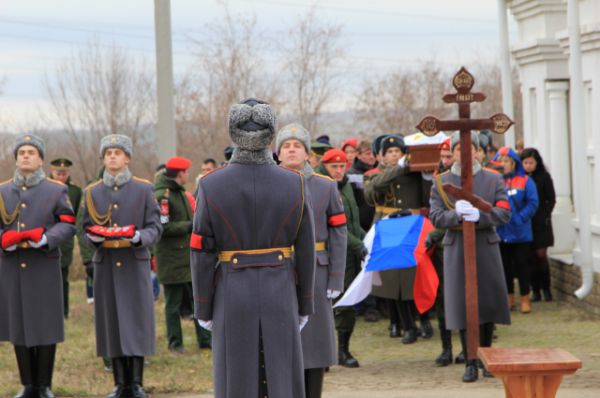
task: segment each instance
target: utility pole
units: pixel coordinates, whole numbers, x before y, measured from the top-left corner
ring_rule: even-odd
[[[176,147],[177,149],[174,115],[174,92],[173,75],[170,0],[154,0],[155,12],[155,31],[156,53],[157,87],[158,120],[157,121],[157,152],[159,162],[163,163],[169,158],[176,155]]]

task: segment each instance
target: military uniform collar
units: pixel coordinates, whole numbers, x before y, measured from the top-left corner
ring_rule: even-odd
[[[110,188],[116,187],[120,187],[130,181],[132,177],[132,175],[129,169],[125,168],[123,171],[114,176],[105,169],[103,176],[103,183]]]
[[[305,162],[305,164],[302,170],[301,171],[302,173],[305,177],[307,179],[313,176],[314,172],[313,168],[312,168],[308,162]]]
[[[46,175],[41,166],[37,170],[27,176],[23,176],[18,169],[15,172],[13,180],[15,184],[20,188],[25,187],[29,188],[38,185],[42,181],[46,179]]]

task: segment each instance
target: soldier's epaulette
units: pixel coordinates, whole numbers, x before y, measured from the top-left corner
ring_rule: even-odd
[[[139,182],[145,183],[147,184],[152,185],[154,184],[150,181],[146,179],[141,178],[134,176],[133,175],[132,179]]]
[[[220,170],[224,169],[228,164],[226,164],[219,167],[208,172],[201,177],[201,179],[211,174]]]
[[[103,181],[104,180],[100,179],[98,180],[93,182],[87,185],[84,189],[84,190],[88,190],[88,189],[92,188],[97,185]]]
[[[451,170],[447,170],[443,172],[437,175],[440,176],[440,177],[445,175],[451,172],[449,171]]]
[[[6,185],[7,184],[13,181],[12,177],[11,179],[5,180],[7,181],[0,182],[0,186]]]
[[[316,173],[313,174],[313,175],[332,182],[334,182],[336,181],[332,178],[328,176],[322,174]]]
[[[58,185],[64,186],[66,185],[62,182],[48,177],[46,179],[50,182],[51,182]]]
[[[501,174],[500,173],[499,171],[492,168],[484,167],[483,170],[493,173],[497,174]]]

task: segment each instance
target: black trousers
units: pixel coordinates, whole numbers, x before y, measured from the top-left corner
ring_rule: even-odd
[[[532,269],[532,265],[530,261],[530,253],[531,247],[530,243],[501,243],[500,247],[506,282],[508,294],[514,294],[514,277],[518,278],[519,286],[521,295],[528,295],[530,291],[530,281]]]
[[[547,255],[547,248],[539,248],[531,250],[531,257],[533,265],[532,275],[531,280],[531,287],[534,292],[540,293],[540,290],[544,290],[549,291],[551,283],[550,274],[549,263]]]

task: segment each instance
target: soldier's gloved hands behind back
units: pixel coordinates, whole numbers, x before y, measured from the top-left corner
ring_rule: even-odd
[[[299,316],[299,330],[301,331],[307,323],[309,319],[309,316],[307,315],[303,316]]]
[[[462,217],[466,215],[473,207],[471,203],[465,200],[460,199],[462,200],[457,200],[455,204],[455,210],[458,215]]]
[[[341,295],[341,291],[329,289],[326,290],[326,295],[327,299],[335,299]]]
[[[207,331],[212,331],[213,325],[213,321],[211,320],[206,321],[198,319],[197,321],[200,326],[204,329],[209,330]]]
[[[36,241],[29,240],[28,242],[30,246],[37,249],[47,244],[48,243],[47,238],[45,234],[43,234],[41,239],[40,240],[36,242]]]
[[[472,222],[478,222],[480,218],[480,212],[478,208],[472,207],[463,217],[465,221]]]

